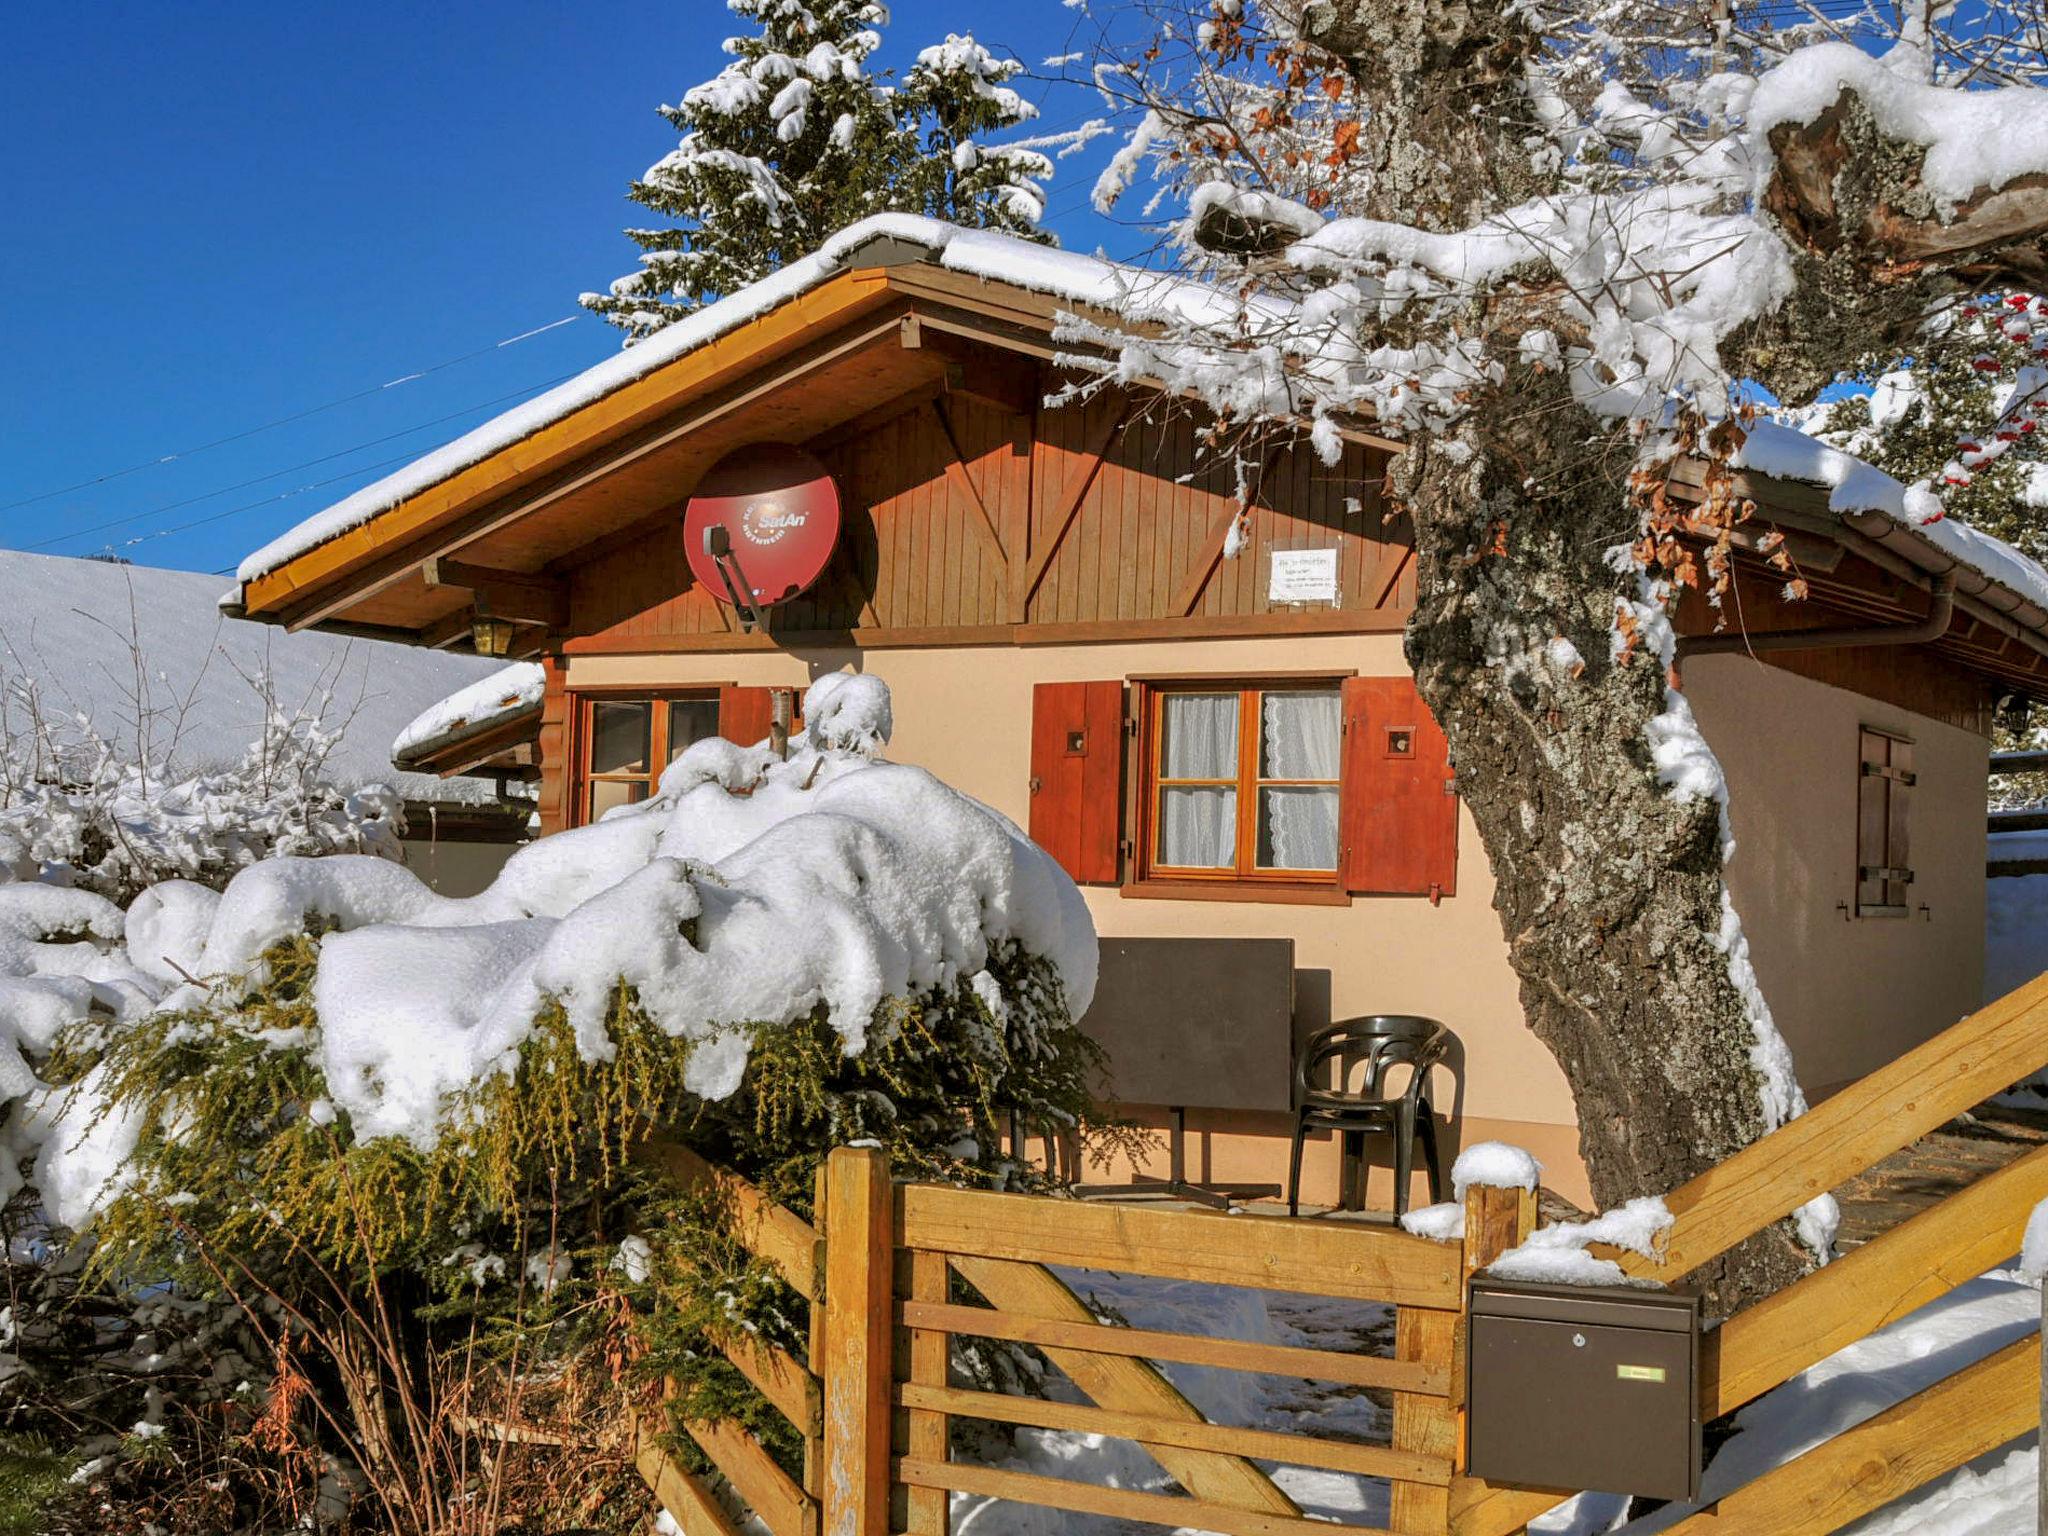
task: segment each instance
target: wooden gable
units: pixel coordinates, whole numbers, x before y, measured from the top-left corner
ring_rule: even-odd
[[[1381,451],[1353,442],[1335,467],[1323,465],[1303,443],[1272,452],[1258,481],[1241,556],[1225,559],[1224,544],[1238,509],[1234,475],[1198,451],[1202,420],[1184,403],[1107,391],[1078,404],[1017,410],[978,395],[922,391],[850,432],[829,433],[811,444],[834,472],[844,498],[842,544],[814,590],[774,611],[773,634],[1001,641],[1011,627],[1062,630],[1110,626],[1200,628],[1207,622],[1246,629],[1393,628],[1412,603],[1414,577],[1406,522],[1386,515]],[[732,612],[690,579],[681,542],[679,501],[674,517],[570,570],[570,651],[699,648],[738,638]],[[1340,599],[1332,606],[1277,608],[1267,600],[1264,555],[1274,547],[1336,549]],[[1034,398],[1057,385],[1049,368],[1033,386]]]

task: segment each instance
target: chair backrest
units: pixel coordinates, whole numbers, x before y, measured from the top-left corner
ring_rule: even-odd
[[[1297,1053],[1295,1079],[1297,1101],[1311,1090],[1311,1080],[1328,1061],[1340,1060],[1340,1068],[1363,1058],[1367,1070],[1362,1088],[1355,1092],[1343,1087],[1313,1090],[1328,1096],[1333,1091],[1362,1102],[1380,1099],[1387,1068],[1405,1064],[1412,1070],[1407,1092],[1418,1092],[1431,1066],[1444,1057],[1451,1034],[1439,1020],[1417,1015],[1367,1015],[1340,1021],[1312,1034]]]

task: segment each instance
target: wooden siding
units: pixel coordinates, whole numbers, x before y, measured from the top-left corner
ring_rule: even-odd
[[[1413,604],[1414,578],[1406,521],[1385,518],[1380,451],[1352,443],[1337,466],[1324,466],[1305,445],[1273,452],[1258,479],[1245,552],[1225,561],[1221,548],[1237,506],[1234,475],[1199,449],[1201,422],[1187,407],[1153,402],[1148,409],[1108,391],[1086,403],[1020,414],[973,394],[925,391],[854,432],[830,434],[812,444],[838,478],[844,499],[841,545],[816,588],[774,613],[774,632],[812,634],[861,630],[946,635],[993,627],[1275,618],[1277,629],[1296,614],[1275,614],[1266,599],[1266,554],[1274,548],[1336,548],[1340,601],[1310,611],[1326,618],[1381,613],[1392,623]],[[734,615],[689,577],[677,521],[665,521],[638,539],[610,550],[571,571],[571,636],[614,647],[739,638]]]

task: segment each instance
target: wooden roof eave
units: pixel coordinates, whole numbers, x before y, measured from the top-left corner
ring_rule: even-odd
[[[447,543],[395,562],[391,555],[435,534],[452,531],[464,516],[573,466],[700,397],[800,351],[808,338],[841,331],[892,300],[887,269],[852,269],[553,422],[243,584],[241,604],[248,617],[300,628],[322,621],[400,575]]]
[[[394,760],[395,768],[447,778],[470,773],[530,744],[537,738],[543,707],[536,701],[532,706],[496,716],[478,728],[455,732]],[[513,762],[502,766],[516,772],[531,765]]]
[[[1987,626],[2021,647],[2029,655],[2025,666],[1991,667],[1978,657],[1958,658],[2035,692],[2034,696],[2048,702],[2048,612],[1955,558],[1918,531],[1881,513],[1843,513],[1831,509],[1827,490],[1807,483],[1738,471],[1731,486],[1737,495],[1756,502],[1758,519],[1792,533],[1801,533],[1837,544],[1918,590],[1929,591],[1938,577],[1953,572],[1957,579],[1955,604],[1958,615]],[[1699,466],[1684,460],[1674,467],[1671,489],[1684,498],[1699,493]]]

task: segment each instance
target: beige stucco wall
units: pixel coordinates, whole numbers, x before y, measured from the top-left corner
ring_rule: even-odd
[[[1684,665],[1685,691],[1728,776],[1736,854],[1728,876],[1764,992],[1794,1053],[1803,1087],[1817,1100],[1972,1012],[1981,997],[1985,903],[1984,810],[1989,741],[1968,731],[1735,655],[1695,658]],[[1895,732],[1913,740],[1916,781],[1909,804],[1910,918],[1853,918],[1859,732],[1863,725]]]
[[[1732,879],[1758,969],[1811,1094],[1828,1091],[1942,1027],[1971,1006],[1980,981],[1983,907],[1982,814],[1986,745],[1981,738],[1743,658],[1700,658],[1687,666],[1686,687],[1730,778],[1739,851]],[[1365,1012],[1415,1012],[1443,1019],[1465,1042],[1463,1141],[1497,1137],[1528,1146],[1546,1162],[1548,1182],[1572,1199],[1585,1199],[1570,1088],[1555,1061],[1524,1025],[1497,918],[1490,872],[1468,813],[1461,822],[1457,895],[1434,907],[1424,898],[1358,898],[1346,907],[1127,898],[1106,886],[1086,890],[1100,932],[1115,936],[1280,936],[1294,939],[1303,1009],[1321,1013],[1318,987],[1327,984],[1329,1018]],[[890,756],[923,766],[1023,823],[1027,820],[1032,685],[1174,672],[1342,669],[1375,676],[1406,671],[1396,634],[1031,647],[583,657],[570,661],[569,686],[803,685],[821,672],[857,664],[892,685],[896,728]],[[1915,905],[1928,904],[1926,919],[1845,921],[1835,904],[1852,896],[1858,724],[1894,729],[1915,739],[1920,780],[1914,804]],[[1190,1162],[1201,1178],[1276,1180],[1284,1176],[1286,1116],[1190,1114]],[[1306,1181],[1312,1197],[1328,1198],[1335,1186],[1335,1149],[1326,1139],[1311,1150]]]

